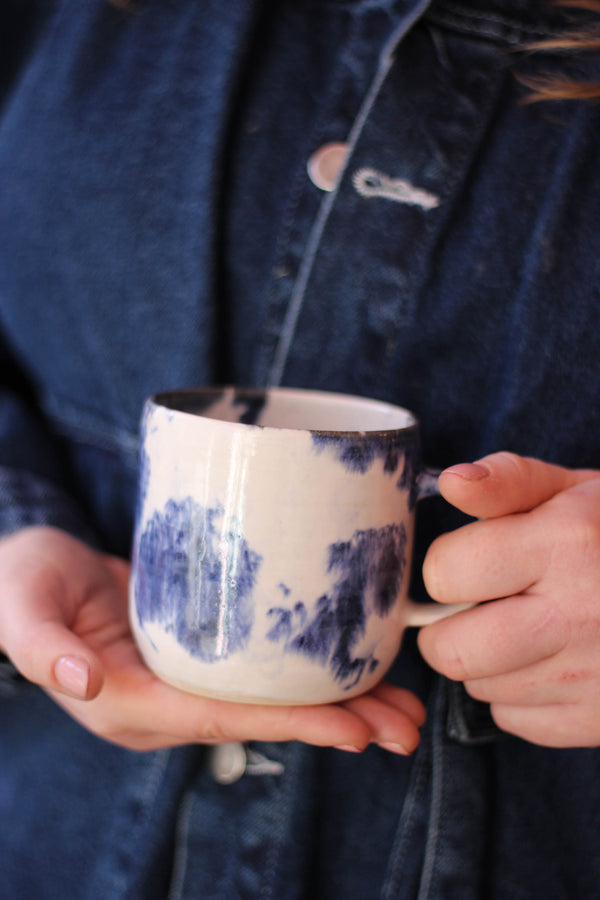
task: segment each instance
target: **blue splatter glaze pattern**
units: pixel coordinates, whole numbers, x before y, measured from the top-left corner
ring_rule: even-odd
[[[393,476],[398,470],[403,460],[403,466],[395,485],[399,490],[408,491],[409,509],[413,510],[416,504],[418,491],[417,482],[420,454],[416,430],[408,427],[399,431],[365,434],[333,434],[325,432],[312,432],[311,437],[315,448],[320,452],[326,449],[330,450],[347,471],[359,474],[365,474],[377,460],[382,460],[385,473]]]
[[[355,647],[365,633],[367,619],[373,612],[381,618],[388,616],[400,591],[406,566],[407,535],[403,524],[392,524],[382,528],[356,531],[350,540],[333,544],[329,548],[328,571],[337,577],[330,593],[323,594],[317,601],[314,613],[310,617],[303,602],[299,601],[290,606],[278,606],[270,608],[268,615],[274,622],[267,636],[272,642],[282,642],[287,650],[306,655],[331,668],[335,679],[347,689],[353,688],[365,672],[372,673],[379,663],[373,654],[362,656],[355,654]]]
[[[188,496],[182,501],[169,500],[163,510],[155,511],[144,527],[136,547],[136,569],[135,602],[140,625],[156,621],[168,632],[194,657],[206,662],[224,659],[247,645],[254,622],[253,590],[262,558],[248,546],[240,529],[233,523],[223,528],[223,511],[221,507],[205,508]],[[236,551],[223,554],[221,549],[223,542]]]
[[[268,400],[266,392],[251,391],[235,391],[233,399],[233,405],[244,407],[237,418],[239,423],[254,425],[257,424]]]

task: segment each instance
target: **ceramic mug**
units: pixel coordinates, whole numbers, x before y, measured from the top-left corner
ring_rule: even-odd
[[[147,400],[142,419],[139,493],[132,561],[130,616],[133,632],[144,661],[159,678],[185,690],[219,698],[252,703],[295,704],[335,702],[367,691],[381,679],[397,655],[405,627],[421,625],[457,611],[457,607],[414,603],[407,598],[416,502],[436,491],[437,477],[420,466],[418,422],[411,412],[383,402],[333,393],[276,388],[263,391],[226,388],[177,391],[157,395]]]

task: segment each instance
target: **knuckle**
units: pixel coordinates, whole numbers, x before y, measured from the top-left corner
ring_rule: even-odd
[[[447,678],[454,681],[463,681],[468,680],[471,676],[471,668],[463,656],[453,644],[451,651],[447,656],[446,659],[442,661],[443,671]]]
[[[514,718],[511,714],[512,708],[505,705],[494,703],[490,703],[490,714],[494,722],[499,729],[509,734],[519,735],[519,729],[515,725]]]
[[[499,451],[498,453],[493,455],[493,457],[497,458],[513,468],[516,472],[523,473],[528,471],[528,460],[524,457],[510,451]]]
[[[425,587],[430,597],[435,600],[442,601],[445,599],[447,578],[445,572],[444,554],[439,539],[432,543],[428,550],[423,563],[422,572]]]
[[[551,545],[551,562],[561,568],[565,566],[573,567],[573,559],[577,559],[576,565],[586,568],[590,566],[600,567],[600,518],[596,508],[581,503],[581,499],[576,492],[567,491],[556,495],[548,504],[556,519],[555,538]]]
[[[418,636],[419,644],[422,654],[428,663],[438,672],[453,681],[465,681],[471,677],[470,668],[459,646],[448,632],[452,630],[449,622],[440,622],[423,628]]]
[[[600,558],[600,520],[594,517],[578,515],[573,511],[569,518],[568,525],[569,536],[570,542],[576,546],[586,562],[593,561],[597,563]]]
[[[485,679],[466,679],[464,682],[464,686],[467,693],[474,699],[483,702],[490,702],[490,692],[486,688]]]
[[[530,474],[530,461],[526,458],[510,451],[500,451],[490,455],[485,458],[487,463],[492,465],[497,464],[502,470],[506,470],[512,476],[516,476],[516,479],[520,482],[529,478]]]
[[[194,739],[199,743],[208,744],[219,744],[226,743],[232,740],[231,736],[226,733],[226,730],[216,715],[211,715],[204,719],[195,729]]]
[[[570,638],[571,625],[569,617],[559,603],[547,603],[542,596],[535,605],[535,615],[528,617],[527,639],[545,656],[554,656],[564,649],[569,642]]]

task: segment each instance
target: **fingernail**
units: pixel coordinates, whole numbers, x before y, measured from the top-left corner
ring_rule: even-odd
[[[477,481],[489,476],[489,470],[477,463],[462,463],[450,467],[444,470],[442,474],[453,474],[467,481]]]
[[[66,656],[58,659],[54,668],[54,673],[57,681],[64,690],[76,698],[82,699],[86,698],[88,686],[90,671],[89,663],[83,658],[74,656]]]
[[[403,746],[397,743],[387,742],[379,742],[378,746],[388,751],[396,754],[405,756],[409,755],[409,751]]]
[[[335,749],[347,752],[357,753],[361,753],[362,751],[361,749],[352,745],[335,745]]]

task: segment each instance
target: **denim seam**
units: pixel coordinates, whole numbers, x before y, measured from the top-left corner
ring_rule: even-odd
[[[179,820],[176,827],[174,853],[173,872],[167,900],[181,900],[187,865],[188,849],[189,841],[188,837],[194,799],[194,795],[191,791],[183,800]]]
[[[279,340],[276,347],[267,383],[272,386],[280,385],[285,370],[300,314],[306,295],[306,290],[327,222],[338,195],[343,175],[350,163],[352,153],[361,134],[369,114],[393,64],[394,53],[401,40],[428,7],[430,0],[419,0],[418,4],[393,32],[384,46],[376,73],[371,83],[348,136],[348,154],[334,190],[326,196],[322,202],[315,221],[309,235],[306,250],[303,256],[284,320]]]
[[[306,190],[306,168],[304,164],[295,177],[295,182],[290,194],[290,199],[284,216],[275,247],[275,257],[274,272],[281,270],[287,273],[286,259],[293,234],[294,226],[298,217],[298,209]],[[332,79],[328,98],[319,114],[313,133],[311,145],[318,146],[331,135],[328,130],[332,116],[332,112],[342,87],[346,50],[342,50],[339,67]],[[272,384],[272,375],[273,359],[269,362],[267,358],[261,361],[258,371],[258,383],[267,385]],[[270,326],[277,313],[270,308],[275,304],[269,298],[273,290],[271,286],[268,296],[265,333],[269,334],[271,330]],[[360,24],[360,19],[357,17],[346,43],[347,47],[355,44],[355,33]],[[272,358],[277,350],[277,344],[274,352],[267,351]]]
[[[301,262],[294,288],[291,295],[278,344],[275,353],[269,378],[269,385],[280,385],[292,344],[301,310],[306,296],[306,289],[326,225],[339,191],[339,186],[369,111],[384,81],[391,63],[386,59],[386,65],[379,69],[351,131],[348,141],[348,155],[344,164],[340,170],[336,188],[323,199],[308,239],[307,247]]]
[[[136,802],[142,807],[143,813],[135,818],[134,834],[137,839],[136,845],[132,845],[131,852],[131,857],[134,861],[143,857],[147,849],[148,834],[146,826],[156,823],[153,814],[159,792],[163,784],[172,754],[172,748],[157,749],[153,754],[150,771],[145,776],[142,781],[143,788],[136,797]],[[135,872],[135,866],[130,870]]]
[[[443,712],[446,685],[445,680],[440,678],[436,688],[432,712],[434,723],[432,734],[432,764],[431,787],[431,802],[421,882],[417,900],[425,900],[429,897],[433,896],[432,891],[433,879],[438,857],[439,838],[442,825],[441,816],[445,762],[444,755],[443,730],[445,718]]]
[[[34,498],[23,495],[16,494],[10,497],[10,506],[7,505],[0,509],[0,522],[8,522],[16,526],[11,530],[16,530],[23,526],[18,524],[48,524],[55,518],[63,519],[67,517],[79,522],[81,518],[75,511],[67,500],[59,497],[52,497],[48,494],[38,498]],[[22,511],[20,515],[18,510]]]
[[[125,457],[135,456],[136,464],[139,450],[139,439],[137,435],[123,428],[113,427],[106,421],[102,423],[87,412],[57,400],[51,400],[46,405],[46,413],[59,433],[65,437],[71,438],[80,443],[111,452],[118,452]]]
[[[420,245],[411,262],[411,278],[402,291],[398,314],[395,321],[395,331],[389,335],[387,351],[380,367],[379,392],[383,393],[394,378],[395,348],[397,341],[397,332],[410,317],[414,315],[414,310],[418,303],[424,283],[431,273],[423,268],[431,243],[446,233],[455,211],[460,192],[468,181],[470,169],[477,160],[478,151],[484,138],[504,84],[504,77],[500,75],[496,84],[489,87],[481,103],[477,120],[473,125],[473,130],[456,150],[453,167],[439,196],[439,206],[433,215],[427,216],[422,227],[422,239]]]
[[[259,900],[277,900],[274,890],[275,886],[275,877],[279,860],[285,843],[285,837],[283,825],[284,821],[289,818],[293,807],[293,793],[292,786],[298,783],[299,776],[295,771],[298,767],[298,761],[302,753],[302,747],[294,743],[288,743],[284,748],[282,764],[284,768],[280,783],[277,787],[279,791],[279,801],[276,805],[276,820],[273,830],[271,843],[266,855],[264,877],[259,894]],[[297,758],[295,767],[293,759],[295,754]]]
[[[325,2],[321,4],[316,3],[319,9],[328,9],[336,12],[341,10],[353,13],[359,13],[375,11],[390,11],[398,0],[348,0],[348,2]]]
[[[151,818],[151,813],[170,758],[170,750],[156,752],[150,763],[150,772],[147,767],[138,782],[142,787],[141,792],[133,791],[125,800],[143,808],[143,814],[126,815],[128,825],[127,832],[124,817],[120,820],[123,824],[123,833],[111,843],[111,849],[114,853],[113,864],[106,865],[107,860],[104,856],[97,859],[98,871],[107,877],[101,888],[100,895],[121,898],[131,897],[133,889],[132,876],[138,877],[137,860],[146,854],[148,836],[146,827]]]
[[[531,27],[517,20],[489,13],[480,12],[449,4],[441,7],[431,7],[426,15],[426,20],[434,24],[445,25],[458,31],[469,35],[482,37],[510,44],[518,44],[526,41],[544,39],[555,35],[556,31],[550,27],[546,28]]]
[[[557,198],[557,188],[549,190],[537,210],[535,221],[531,231],[529,247],[513,303],[510,324],[512,333],[516,335],[524,309],[529,308],[526,299],[535,293],[536,285],[535,279],[543,269],[542,257],[554,252],[555,241],[547,242],[547,235],[551,234],[555,238],[561,219],[561,211],[569,199],[566,192]],[[573,172],[573,168],[581,164],[576,152],[581,136],[581,129],[586,127],[587,118],[584,103],[574,107],[573,117],[569,121],[568,140],[554,159],[547,183],[554,185],[564,185],[569,183],[568,174]],[[493,405],[497,412],[506,408],[510,403],[519,402],[517,395],[521,389],[510,376],[520,349],[514,341],[511,348],[512,359],[505,358],[504,376],[499,382]],[[483,434],[482,439],[484,445],[490,441],[490,434]],[[488,431],[494,431],[492,423],[488,422]]]
[[[431,760],[429,750],[424,747],[417,752],[414,763],[415,769],[404,800],[402,810],[388,862],[389,874],[386,875],[381,894],[381,900],[392,900],[397,896],[402,878],[405,858],[409,849],[411,834],[418,809],[428,785]],[[423,734],[421,739],[424,745],[427,736]]]

